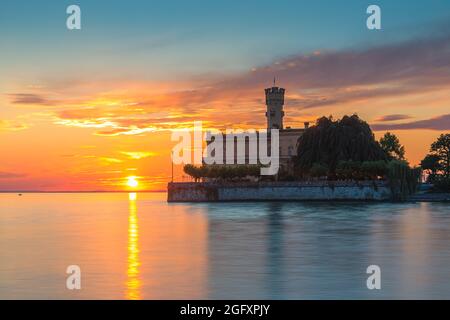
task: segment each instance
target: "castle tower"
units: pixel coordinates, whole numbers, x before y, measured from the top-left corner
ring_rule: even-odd
[[[266,102],[267,108],[266,116],[267,118],[267,130],[274,129],[283,129],[283,122],[284,112],[283,110],[285,89],[283,88],[276,87],[275,82],[273,87],[265,89]]]

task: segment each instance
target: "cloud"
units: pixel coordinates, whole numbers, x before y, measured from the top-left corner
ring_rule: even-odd
[[[137,135],[149,132],[153,132],[157,130],[153,128],[142,128],[132,127],[130,128],[116,128],[105,130],[101,130],[96,132],[95,134],[99,136],[109,136],[128,135]]]
[[[188,87],[175,84],[173,91],[167,89],[150,94],[146,88],[155,88],[153,83],[139,83],[140,92],[131,92],[120,82],[108,92],[85,94],[83,98],[77,94],[77,100],[68,98],[57,102],[43,95],[17,94],[13,95],[13,103],[53,104],[59,107],[54,113],[55,123],[63,125],[98,129],[94,134],[103,136],[136,135],[162,130],[167,130],[190,126],[193,120],[201,120],[212,124],[216,127],[250,123],[263,126],[265,120],[262,115],[255,123],[254,113],[263,114],[265,110],[263,89],[269,85],[274,75],[287,90],[286,107],[290,115],[297,114],[302,110],[340,105],[350,106],[355,103],[362,108],[368,108],[375,99],[390,97],[402,97],[436,91],[450,88],[450,34],[355,50],[351,49],[331,52],[317,51],[311,54],[299,54],[280,59],[270,64],[256,67],[247,72],[225,76],[219,80],[217,75],[202,78]],[[408,119],[401,115],[389,115],[377,121],[383,122]],[[65,96],[64,92],[58,92],[58,97]],[[95,83],[92,87],[99,88],[101,84]],[[84,84],[80,88],[88,88],[92,86]],[[75,90],[72,85],[69,90]]]
[[[425,120],[422,120],[405,123],[397,124],[375,124],[371,125],[372,129],[376,131],[393,130],[402,130],[421,129],[436,130],[441,131],[446,130],[450,130],[450,114],[447,114]]]
[[[36,105],[53,105],[55,102],[49,100],[45,97],[43,95],[27,93],[15,93],[13,94],[8,94],[11,100],[12,105],[13,104]]]
[[[108,164],[115,163],[122,163],[123,161],[119,159],[110,157],[100,157],[99,160],[103,162]]]
[[[258,68],[240,77],[219,83],[215,88],[220,91],[229,88],[237,88],[244,90],[257,87],[262,88],[275,75],[287,87],[303,94],[293,103],[300,108],[308,108],[319,107],[377,97],[401,95],[428,91],[448,87],[450,83],[450,34],[439,38],[417,39],[402,43],[392,44],[360,50],[346,50],[335,52],[324,52],[307,55],[302,54],[284,59],[272,64]]]
[[[11,179],[22,178],[26,176],[25,174],[21,174],[8,172],[0,172],[0,179]]]
[[[400,114],[392,114],[390,115],[386,115],[379,117],[376,121],[384,122],[388,122],[402,120],[411,119],[412,117],[408,115]]]
[[[440,78],[436,79],[436,76],[449,79],[448,69],[450,65],[450,35],[438,38],[417,39],[402,43],[388,45],[356,51],[350,50],[309,55],[301,55],[286,59],[278,63],[258,69],[250,76],[255,82],[267,80],[269,76],[275,74],[284,82],[295,83],[301,88],[341,88],[356,85],[370,85],[392,81],[397,82],[405,82],[411,85],[421,83],[421,80],[427,80],[421,85],[434,85],[440,83]],[[243,80],[248,83],[248,78]]]
[[[29,127],[25,124],[20,122],[7,120],[0,120],[0,132],[1,130],[10,131],[17,131],[26,129]]]
[[[130,152],[122,151],[121,153],[125,155],[131,159],[136,160],[145,159],[143,158],[148,158],[148,157],[156,155],[154,152],[140,152],[142,151],[136,152]]]

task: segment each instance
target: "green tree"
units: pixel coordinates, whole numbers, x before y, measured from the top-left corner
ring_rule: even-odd
[[[319,163],[314,163],[310,170],[310,175],[313,177],[323,177],[327,175],[328,173],[328,169],[326,166]]]
[[[360,180],[361,176],[361,167],[362,163],[357,161],[353,161],[349,160],[351,161],[340,161],[337,166],[335,171],[336,175],[336,178],[344,180]]]
[[[386,176],[387,172],[387,162],[382,160],[377,161],[366,161],[362,162],[350,161],[340,161],[336,169],[336,178],[343,180],[363,180],[368,179],[373,180],[377,180]]]
[[[449,178],[450,176],[450,134],[441,134],[439,138],[431,145],[431,149],[430,150],[432,154],[437,156],[438,158],[439,156],[439,163],[442,169],[445,176],[445,177]]]
[[[390,160],[404,160],[405,158],[405,150],[404,146],[401,145],[399,140],[397,136],[389,132],[386,132],[384,136],[381,138],[379,142],[381,147],[385,152]]]
[[[204,169],[201,167],[197,167],[191,164],[186,164],[183,169],[185,173],[192,177],[196,183],[197,182],[198,182],[203,175]]]
[[[196,183],[202,178],[207,178],[223,180],[244,180],[248,177],[260,177],[260,165],[209,165],[195,166],[191,164],[184,165],[184,172],[193,178]]]
[[[421,172],[420,168],[410,168],[406,161],[393,160],[388,163],[387,173],[393,195],[395,199],[400,200],[405,200],[408,196],[413,194],[416,192],[419,181],[419,177],[421,176]]]
[[[438,171],[441,170],[440,159],[441,158],[437,155],[433,154],[428,154],[421,162],[421,169],[429,171],[430,177],[429,175],[429,180],[433,181],[437,175]]]
[[[373,180],[377,180],[381,177],[382,178],[386,176],[388,172],[387,162],[383,161],[367,161],[362,163],[361,168],[362,175],[366,178]]]
[[[376,140],[368,124],[362,120],[356,115],[345,116],[340,120],[334,121],[331,116],[318,119],[315,126],[308,128],[298,140],[297,156],[294,160],[298,171],[308,171],[312,167],[314,163],[321,163],[327,167],[332,178],[335,174],[336,167],[340,161],[358,161],[356,162],[370,161],[387,160],[387,156]]]

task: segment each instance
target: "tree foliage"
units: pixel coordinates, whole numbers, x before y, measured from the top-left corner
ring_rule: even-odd
[[[193,178],[195,182],[199,181],[204,175],[205,174],[205,170],[203,166],[199,167],[197,167],[191,164],[186,164],[183,169],[184,169],[184,172]]]
[[[441,134],[439,138],[431,145],[431,150],[430,148],[431,153],[439,158],[439,163],[442,169],[444,174],[446,177],[450,177],[450,134]]]
[[[318,163],[314,163],[310,170],[310,175],[313,177],[318,178],[326,176],[324,177],[326,177],[328,173],[328,167],[322,164]]]
[[[421,168],[424,170],[429,171],[430,176],[431,180],[433,180],[441,169],[440,159],[438,155],[432,154],[428,154],[421,162]]]
[[[323,117],[318,119],[315,126],[309,127],[298,140],[298,152],[295,161],[296,165],[299,170],[306,171],[310,170],[315,163],[319,163],[329,168],[329,173],[334,176],[338,162],[345,161],[355,161],[357,162],[387,160],[387,156],[376,140],[368,124],[362,120],[356,115],[344,116],[342,119],[334,121],[331,117]]]
[[[387,172],[387,162],[381,160],[377,161],[366,161],[362,162],[352,161],[340,161],[336,169],[336,178],[340,180],[377,180],[386,176]]]
[[[379,142],[381,147],[385,152],[386,153],[389,160],[404,160],[405,158],[405,150],[404,146],[401,145],[399,140],[397,136],[389,132],[387,132],[380,140]]]
[[[436,141],[432,143],[429,154],[421,161],[421,166],[423,170],[427,170],[429,172],[428,181],[433,183],[436,190],[439,191],[450,191],[450,134],[441,134]]]
[[[388,175],[389,181],[394,198],[398,200],[404,200],[410,195],[416,192],[419,181],[421,174],[421,168],[410,168],[407,162],[403,161],[394,160],[389,162],[388,167]]]
[[[249,177],[260,177],[260,165],[209,165],[195,166],[190,164],[184,165],[184,172],[193,178],[196,183],[203,178],[208,178],[216,180],[223,180],[227,181],[232,180],[244,180]]]

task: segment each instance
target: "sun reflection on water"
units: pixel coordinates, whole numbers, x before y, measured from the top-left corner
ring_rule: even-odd
[[[136,300],[141,298],[140,290],[141,286],[141,281],[139,275],[140,260],[139,259],[139,234],[137,212],[136,203],[137,197],[137,193],[129,193],[129,203],[128,236],[128,262],[127,273],[126,294],[126,298],[132,300]]]

